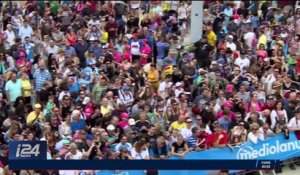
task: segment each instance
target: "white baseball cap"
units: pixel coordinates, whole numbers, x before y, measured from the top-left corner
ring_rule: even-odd
[[[135,125],[136,124],[135,119],[131,118],[128,120],[128,124],[131,126]]]
[[[90,97],[85,97],[82,103],[84,105],[85,105],[89,102],[91,101]]]
[[[115,126],[110,124],[110,125],[107,126],[107,130],[110,131],[115,130]]]

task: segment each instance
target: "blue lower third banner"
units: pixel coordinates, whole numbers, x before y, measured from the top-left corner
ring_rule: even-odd
[[[133,160],[128,161],[122,160],[105,160],[91,161],[87,160],[75,161],[69,161],[50,160],[30,160],[33,158],[29,158],[25,161],[19,156],[12,156],[13,160],[9,155],[10,160],[9,163],[11,169],[83,169],[114,170],[118,169],[127,170],[132,170],[159,169],[159,175],[165,175],[169,174],[178,175],[190,175],[194,173],[197,175],[206,175],[214,172],[208,170],[227,169],[227,170],[272,169],[278,167],[279,161],[283,161],[291,158],[300,157],[300,140],[297,139],[294,132],[291,132],[289,139],[285,139],[283,134],[268,138],[255,144],[249,141],[240,146],[231,149],[227,147],[225,148],[217,148],[204,151],[194,152],[189,153],[182,159],[175,156],[170,157],[169,160],[152,160],[148,162],[140,160],[135,161]],[[15,155],[26,153],[27,154],[34,155],[38,153],[32,144],[30,149],[26,147],[26,151],[19,151],[15,144],[15,148],[9,152]],[[117,174],[112,171],[101,171],[98,173],[105,173]],[[19,147],[24,150],[24,145]],[[133,174],[139,171],[132,171]],[[200,171],[200,169],[208,171]],[[127,171],[126,175],[131,171]],[[263,160],[269,160],[269,162]]]
[[[95,170],[114,170],[118,169],[125,170],[147,170],[151,169],[156,170],[207,170],[230,169],[236,170],[247,169],[273,169],[279,167],[280,162],[275,160],[125,160],[127,161],[121,160],[29,160],[9,160],[10,169],[14,170],[27,169],[53,169],[76,170],[88,169]]]

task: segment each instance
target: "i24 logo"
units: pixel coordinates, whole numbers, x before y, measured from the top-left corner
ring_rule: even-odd
[[[33,156],[37,157],[40,153],[40,144],[35,144],[37,145],[33,146],[33,148],[31,144],[18,144],[16,153],[16,157],[29,158]]]

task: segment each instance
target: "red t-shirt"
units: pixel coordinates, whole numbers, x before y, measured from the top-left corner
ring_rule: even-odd
[[[297,61],[297,68],[296,72],[299,73],[300,73],[300,58],[298,58]]]
[[[267,109],[271,111],[274,109],[275,109],[275,105],[271,106],[267,106],[269,105],[266,103],[265,104],[262,108],[261,111],[263,111]]]
[[[205,140],[200,146],[201,150],[202,149],[206,148],[207,143],[209,134],[206,132],[202,132],[198,138],[198,143],[202,142],[205,138]]]
[[[207,139],[207,146],[208,150],[209,148],[213,148],[213,144],[215,143],[219,136],[219,133],[218,135],[215,131],[215,133],[210,134]],[[223,134],[224,137],[221,139],[220,138],[219,144],[227,144],[227,133],[225,132],[220,133]]]

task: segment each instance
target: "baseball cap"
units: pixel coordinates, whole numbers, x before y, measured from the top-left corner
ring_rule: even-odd
[[[186,121],[187,123],[192,122],[192,119],[190,118],[189,117]]]
[[[126,85],[121,88],[126,91],[130,90],[129,86]]]
[[[115,126],[110,124],[111,125],[108,125],[106,129],[109,131],[115,130],[116,129]]]
[[[23,52],[20,52],[19,55],[19,57],[25,57],[27,55]]]
[[[124,113],[121,113],[121,118],[128,118],[129,116],[126,112],[122,112]]]
[[[223,102],[223,107],[231,107],[231,104],[229,102],[225,102],[224,104]]]
[[[135,123],[135,119],[131,118],[128,120],[128,124],[131,126],[135,125],[136,121]]]
[[[233,39],[233,36],[231,35],[229,35],[228,38]]]
[[[91,101],[90,97],[85,97],[82,103],[84,105],[85,105],[89,102]]]
[[[245,50],[241,50],[240,53],[240,55],[246,55],[246,51]]]
[[[34,107],[35,109],[39,109],[42,108],[41,104],[35,104]]]

